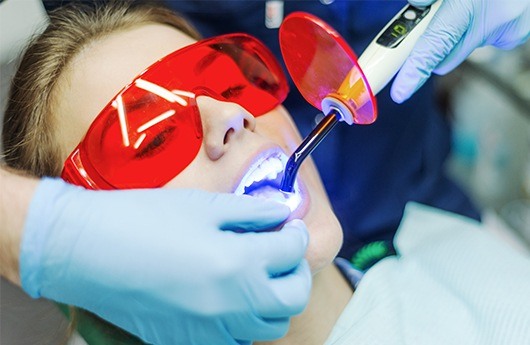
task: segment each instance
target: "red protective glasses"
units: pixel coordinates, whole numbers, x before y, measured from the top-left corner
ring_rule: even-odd
[[[84,138],[66,160],[61,177],[69,182],[93,189],[117,189],[158,187],[164,185],[186,168],[196,157],[202,142],[202,128],[199,110],[196,103],[196,97],[203,95],[219,100],[237,103],[256,117],[266,113],[282,103],[288,92],[288,86],[281,68],[271,52],[258,40],[246,34],[230,34],[200,41],[176,51],[154,63],[115,96],[93,121]]]

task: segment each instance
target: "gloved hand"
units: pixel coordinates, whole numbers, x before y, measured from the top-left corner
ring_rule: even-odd
[[[280,232],[256,232],[276,226],[289,216],[288,208],[279,204],[250,197],[210,193],[194,190],[174,189],[111,191],[89,191],[66,184],[60,180],[44,179],[39,185],[31,204],[26,222],[21,246],[20,267],[23,290],[33,297],[44,297],[59,302],[74,305],[91,311],[152,344],[234,344],[238,341],[280,338],[288,329],[289,317],[302,311],[309,298],[311,277],[307,262],[303,258],[308,240],[304,223],[298,220],[287,223]],[[237,233],[233,229],[250,232]]]
[[[430,76],[433,71],[438,74],[446,74],[463,62],[475,48],[488,45],[504,49],[510,49],[524,42],[530,35],[530,0],[443,0],[442,4],[424,33],[418,41],[396,77],[391,90],[391,97],[396,103],[401,103],[408,99]],[[435,0],[409,0],[410,4],[416,6],[426,6],[432,4]]]

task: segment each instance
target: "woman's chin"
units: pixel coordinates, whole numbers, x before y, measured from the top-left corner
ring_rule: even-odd
[[[307,226],[310,237],[308,248],[306,254],[306,259],[308,260],[312,273],[315,274],[333,262],[342,245],[343,239],[343,234],[341,225],[329,205],[314,199],[313,208],[310,208],[304,218],[305,223]]]

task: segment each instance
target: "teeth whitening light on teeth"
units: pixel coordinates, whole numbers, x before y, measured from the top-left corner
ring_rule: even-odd
[[[348,124],[371,124],[377,119],[377,109],[375,96],[391,79],[398,71],[443,1],[439,0],[430,6],[420,8],[407,5],[386,25],[366,49],[358,60],[352,50],[342,37],[330,26],[315,16],[302,12],[296,12],[286,17],[280,28],[280,44],[283,57],[288,70],[297,88],[306,100],[326,115],[316,127],[303,141],[290,157],[287,163],[280,190],[288,193],[292,192],[295,179],[300,165],[330,132],[338,122],[342,121]]]

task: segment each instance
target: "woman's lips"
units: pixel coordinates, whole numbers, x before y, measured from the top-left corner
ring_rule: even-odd
[[[260,151],[255,155],[248,165],[239,183],[234,189],[234,193],[240,195],[244,194],[262,198],[271,199],[286,205],[290,208],[293,213],[289,218],[302,218],[307,212],[309,202],[309,198],[304,185],[296,179],[293,193],[285,193],[279,190],[281,181],[288,158],[286,154],[278,147],[274,147]]]

